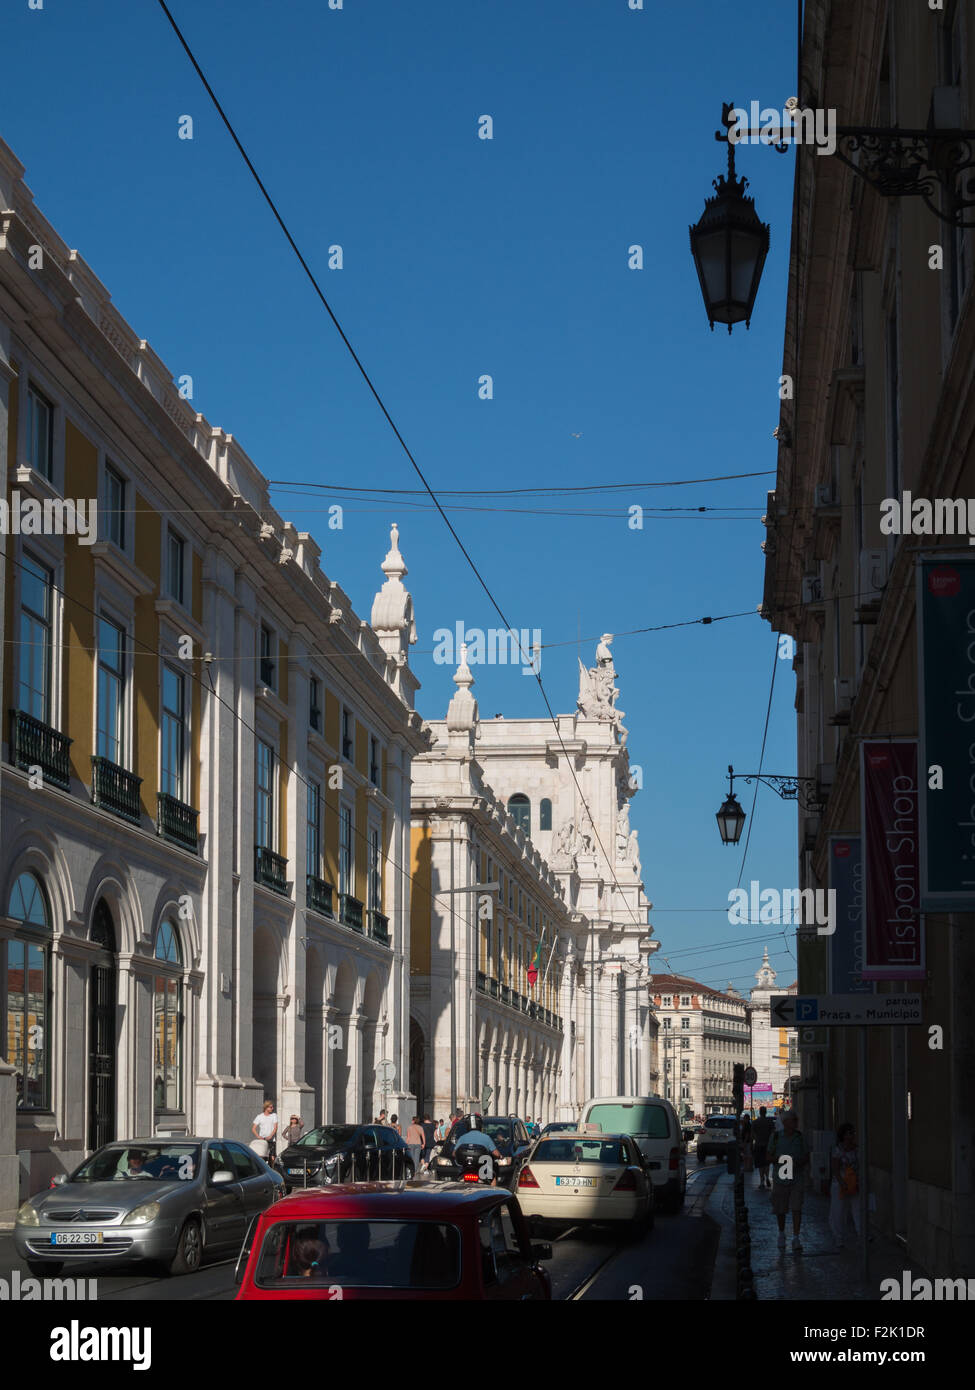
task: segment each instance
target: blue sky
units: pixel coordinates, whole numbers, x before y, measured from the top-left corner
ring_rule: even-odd
[[[542,631],[542,679],[557,711],[575,707],[578,633],[589,665],[597,635],[753,609],[762,597],[761,517],[774,476],[794,156],[755,146],[738,152],[762,218],[771,223],[771,248],[750,332],[709,332],[686,235],[725,160],[713,137],[724,100],[780,108],[795,91],[795,11],[790,5],[749,11],[715,2],[629,9],[625,0],[345,1],[340,11],[319,0],[172,0],[171,9],[433,488],[484,491],[450,516],[513,625]],[[266,207],[156,0],[47,0],[41,12],[7,0],[0,133],[22,161],[39,207],[106,284],[120,310],[175,374],[191,373],[196,407],[232,433],[269,478],[358,489],[418,489],[419,483]],[[729,761],[748,772],[758,765],[775,641],[768,625],[753,617],[616,640],[614,650],[632,760],[643,767],[644,789],[631,805],[660,953],[655,960],[714,984],[751,984],[765,930],[783,985],[795,978],[794,958],[773,929],[730,927],[725,912],[742,853],[721,845],[714,821]],[[431,656],[436,628],[500,624],[464,559],[423,496],[345,502],[344,530],[328,531],[325,508],[337,497],[276,490],[271,497],[283,516],[320,539],[324,567],[367,616],[395,518],[418,617],[419,709],[441,718],[454,686]],[[795,808],[762,789],[743,881],[782,888],[795,884]],[[534,716],[544,711],[535,680],[510,667],[477,668],[475,692],[485,715]],[[786,773],[796,765],[791,666],[779,664],[764,767]],[[750,480],[537,500],[492,496],[497,490],[652,482],[764,471]],[[668,516],[628,529],[629,506],[724,508],[725,515]],[[645,269],[628,270],[627,247],[643,245]],[[477,139],[479,116],[493,117],[494,140]],[[331,244],[343,246],[343,270],[326,268]],[[179,117],[193,116],[194,139],[178,139]],[[477,399],[481,375],[493,377],[494,399]],[[719,942],[723,949],[695,956],[682,951]]]

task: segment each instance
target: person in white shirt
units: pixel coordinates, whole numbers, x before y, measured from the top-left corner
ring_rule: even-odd
[[[275,1139],[278,1125],[278,1117],[274,1109],[274,1100],[265,1100],[261,1114],[257,1115],[252,1123],[252,1133],[254,1137],[250,1145],[251,1149],[259,1156],[266,1159],[269,1155],[271,1142]]]

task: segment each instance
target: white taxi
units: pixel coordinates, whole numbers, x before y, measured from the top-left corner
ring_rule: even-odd
[[[520,1173],[516,1190],[521,1211],[536,1225],[548,1221],[574,1225],[582,1223],[618,1223],[631,1226],[634,1236],[650,1230],[653,1225],[653,1194],[651,1181],[637,1144],[630,1135],[575,1132],[543,1137],[536,1143]]]

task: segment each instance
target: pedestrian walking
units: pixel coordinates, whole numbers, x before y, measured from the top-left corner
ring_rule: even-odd
[[[793,1231],[792,1252],[801,1253],[800,1231],[806,1172],[810,1154],[809,1147],[799,1129],[797,1116],[791,1109],[783,1117],[783,1130],[772,1134],[766,1155],[772,1171],[772,1209],[779,1227],[778,1250],[784,1250],[786,1244],[785,1225],[786,1213],[791,1211]]]
[[[847,1226],[851,1219],[856,1235],[860,1233],[859,1208],[859,1167],[855,1128],[848,1122],[840,1125],[837,1131],[837,1141],[831,1152],[831,1174],[829,1223],[838,1249],[842,1249]]]
[[[401,1128],[398,1122],[398,1114],[392,1114],[387,1122],[388,1126],[395,1130],[396,1134],[401,1134]]]
[[[387,1115],[387,1111],[382,1108],[375,1123],[386,1125],[388,1124]]]
[[[250,1145],[251,1149],[259,1156],[270,1162],[274,1156],[273,1148],[278,1126],[278,1117],[274,1109],[274,1103],[272,1099],[266,1099],[261,1110],[252,1123],[252,1133],[254,1137]]]
[[[421,1156],[424,1150],[425,1137],[419,1116],[414,1115],[411,1123],[408,1127],[405,1137],[406,1143],[410,1151],[413,1162],[414,1173],[419,1172]]]
[[[439,1118],[436,1124],[435,1131],[435,1142],[439,1144],[443,1142],[446,1136],[446,1130],[445,1123],[443,1118]]]
[[[774,1123],[767,1115],[766,1106],[760,1106],[759,1117],[751,1124],[751,1134],[754,1166],[759,1170],[759,1188],[767,1188],[771,1186],[768,1171],[767,1149],[772,1136],[775,1131]]]
[[[291,1114],[289,1125],[282,1131],[282,1137],[285,1144],[289,1146],[297,1143],[303,1135],[305,1127],[300,1116]]]
[[[427,1171],[436,1139],[436,1127],[428,1112],[422,1119],[422,1129],[424,1137],[424,1142],[421,1154],[421,1171]]]

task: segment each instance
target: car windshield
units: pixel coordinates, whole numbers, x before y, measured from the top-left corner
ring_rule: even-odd
[[[356,1131],[357,1126],[345,1125],[323,1126],[311,1130],[296,1142],[296,1147],[326,1147],[339,1146],[350,1140]]]
[[[512,1137],[512,1127],[510,1122],[504,1121],[483,1121],[480,1127],[481,1131],[496,1144],[509,1142]],[[473,1128],[469,1121],[462,1119],[456,1123],[450,1133],[449,1138],[453,1143],[458,1143]]]
[[[610,1164],[629,1163],[626,1147],[620,1139],[545,1139],[537,1146],[531,1163],[573,1164],[578,1163]]]
[[[256,1285],[268,1288],[341,1287],[378,1287],[419,1290],[454,1288],[460,1280],[460,1233],[455,1226],[428,1221],[355,1220],[275,1222],[265,1235],[255,1273]]]
[[[586,1124],[596,1124],[605,1132],[619,1132],[656,1138],[667,1138],[669,1134],[669,1120],[667,1110],[661,1105],[613,1103],[609,1104],[598,1104],[591,1107],[585,1117]]]
[[[192,1180],[199,1170],[200,1145],[172,1143],[158,1144],[112,1145],[100,1150],[84,1163],[71,1177],[71,1182],[100,1182],[116,1180],[122,1181],[139,1179],[161,1181]]]
[[[575,1124],[571,1122],[556,1122],[547,1126],[543,1132],[546,1134],[573,1132],[576,1128]]]
[[[734,1129],[736,1122],[733,1117],[708,1117],[705,1122],[706,1128],[723,1129]]]

